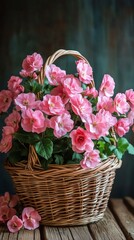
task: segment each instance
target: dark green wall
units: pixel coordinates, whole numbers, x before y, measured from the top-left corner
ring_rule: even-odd
[[[116,92],[122,92],[130,88],[134,88],[134,4],[134,0],[59,0],[55,1],[37,0],[20,1],[16,0],[11,1],[7,0],[2,2],[0,8],[0,25],[1,29],[0,40],[0,89],[6,86],[6,83],[10,76],[17,74],[21,67],[22,60],[27,54],[31,54],[36,51],[40,53],[44,59],[60,48],[79,50],[89,61],[93,68],[96,85],[98,87],[104,73],[109,73],[114,79],[116,83]],[[134,196],[133,178],[134,174],[134,156],[125,155],[123,159],[123,166],[117,171],[115,183],[112,192],[112,196],[120,197],[126,195]],[[0,193],[8,190],[12,191],[11,183],[3,169],[2,164],[3,155],[1,155],[0,168]],[[73,62],[72,58],[67,58],[63,61],[59,61],[59,65],[71,72]],[[134,142],[134,134],[130,133],[128,137],[133,144]],[[2,129],[2,121],[0,126]]]

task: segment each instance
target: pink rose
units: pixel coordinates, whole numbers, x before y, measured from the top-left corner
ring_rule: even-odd
[[[61,85],[60,85],[56,87],[51,90],[50,94],[56,96],[60,96],[64,104],[65,104],[69,101],[69,97],[68,96],[66,92],[65,94],[64,87]]]
[[[98,97],[97,110],[103,109],[110,112],[111,113],[115,112],[114,111],[114,102],[112,98],[105,96],[100,96]]]
[[[130,127],[130,122],[128,118],[121,118],[121,120],[120,118],[114,127],[116,133],[121,137],[127,133],[129,131]]]
[[[134,123],[134,111],[130,111],[128,114],[128,117],[130,124],[131,127]]]
[[[82,168],[87,169],[87,168],[91,168],[91,169],[96,167],[101,161],[99,154],[99,151],[97,150],[93,150],[90,152],[86,152],[84,153],[84,157],[83,161],[82,159],[80,163]]]
[[[119,93],[115,96],[114,101],[114,106],[115,112],[119,113],[124,114],[128,112],[130,108],[130,106],[127,102],[126,95],[123,93]]]
[[[111,113],[102,109],[96,114],[97,115],[91,114],[90,117],[85,124],[85,126],[90,135],[91,139],[98,139],[103,136],[105,136],[107,135],[110,128],[116,124],[117,120],[116,118],[111,115]]]
[[[15,233],[19,231],[23,226],[23,221],[19,218],[17,217],[19,216],[14,215],[7,223],[8,230],[12,233]]]
[[[3,137],[0,142],[0,152],[3,153],[7,153],[12,147],[12,139],[13,139],[12,135],[6,135],[8,136],[3,136]]]
[[[34,109],[36,106],[36,97],[34,93],[22,93],[20,94],[19,94],[15,100],[14,100],[17,107],[18,107],[22,110],[24,110],[30,108]]]
[[[4,126],[2,130],[2,138],[0,142],[0,152],[7,153],[12,147],[12,141],[14,132],[15,132],[13,127],[9,126]]]
[[[12,95],[11,91],[7,90],[2,90],[0,93],[0,113],[4,112],[8,112],[7,111],[9,108],[11,104],[12,100]]]
[[[21,125],[24,131],[29,132],[38,133],[38,134],[43,132],[45,131],[47,126],[47,122],[43,114],[40,110],[37,110],[33,111],[32,109],[28,109],[22,112],[22,118]]]
[[[132,109],[133,107],[134,109],[134,90],[132,89],[130,89],[125,92],[126,98],[129,103]]]
[[[62,70],[54,64],[50,64],[52,65],[48,65],[46,68],[46,72],[45,73],[47,78],[50,85],[56,86],[62,83],[63,76],[64,78],[66,75],[66,71]]]
[[[0,196],[0,207],[3,205],[7,205],[12,208],[16,206],[18,202],[18,200],[19,200],[17,195],[16,194],[12,195],[9,194],[9,192],[5,192],[4,195]]]
[[[7,206],[9,205],[2,205],[0,208],[0,218],[3,223],[4,223],[10,219],[12,218],[12,216],[16,214],[16,210],[13,208]]]
[[[93,79],[93,75],[92,77],[93,73],[92,68],[89,63],[88,63],[83,60],[78,60],[77,62],[76,60],[77,73],[78,71],[80,81],[86,84],[89,84]]]
[[[63,136],[68,132],[69,132],[73,129],[74,123],[69,113],[63,113],[63,114],[59,116],[55,116],[50,119],[50,127],[54,129],[54,135],[58,138],[62,137]]]
[[[14,76],[11,76],[11,77],[8,82],[8,89],[12,92],[13,96],[13,98],[16,98],[20,93],[24,92],[24,87],[21,85],[20,84],[22,81],[22,79],[18,77]]]
[[[5,122],[7,126],[9,126],[13,127],[14,131],[16,132],[18,130],[19,126],[19,124],[21,117],[19,113],[16,111],[14,109],[12,113],[8,115],[9,116],[5,118]]]
[[[66,75],[66,78],[65,76],[63,84],[64,88],[64,92],[70,97],[72,97],[77,94],[82,92],[83,90],[81,86],[81,84],[79,80],[72,75],[70,74],[71,75]]]
[[[33,75],[35,71],[40,71],[43,65],[43,60],[40,54],[37,54],[36,52],[31,55],[27,55],[27,57],[23,60],[22,64],[22,68],[23,68],[21,72],[20,73],[21,76],[23,77],[27,77],[27,76],[36,78],[37,75]]]
[[[13,127],[11,126],[4,126],[2,130],[2,135],[3,137],[11,135],[12,136],[13,135],[15,131]]]
[[[39,214],[34,208],[30,207],[25,207],[23,210],[22,214],[22,218],[23,222],[25,228],[29,230],[33,230],[39,227],[39,221],[41,221],[41,216]]]
[[[92,151],[94,146],[94,144],[91,139],[89,133],[87,131],[80,127],[76,128],[78,129],[72,131],[70,134],[70,135],[72,142],[72,148],[74,152],[81,153],[85,151]]]
[[[102,81],[99,91],[99,95],[101,96],[105,96],[109,97],[113,96],[114,93],[115,83],[113,79],[110,75],[106,74],[105,74]]]
[[[92,97],[95,98],[98,96],[98,92],[95,88],[95,87],[90,88],[88,87],[87,86],[86,90],[83,91],[83,95],[86,96],[88,96],[92,98]]]
[[[81,120],[84,122],[86,122],[92,112],[92,108],[91,104],[86,98],[82,97],[82,95],[81,94],[77,94],[77,95],[74,96],[76,97],[71,98],[70,101],[72,109],[75,114],[80,116]]]
[[[59,115],[64,113],[65,111],[65,107],[60,96],[53,96],[49,94],[48,94],[43,97],[43,101],[40,104],[40,110],[46,114],[51,115]]]

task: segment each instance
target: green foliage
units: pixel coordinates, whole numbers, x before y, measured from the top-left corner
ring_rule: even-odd
[[[47,160],[52,156],[53,148],[53,142],[48,138],[43,138],[43,139],[35,144],[35,147],[36,151],[38,154],[39,155]]]

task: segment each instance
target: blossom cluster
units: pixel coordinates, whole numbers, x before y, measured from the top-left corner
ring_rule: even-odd
[[[10,192],[5,192],[5,194],[1,196],[0,197],[0,223],[6,223],[9,231],[13,233],[17,232],[21,229],[24,228],[29,230],[33,230],[39,227],[39,223],[41,220],[41,218],[38,212],[32,207],[25,207],[22,211],[21,216],[18,216],[18,214],[16,209],[17,203],[18,205],[19,200],[18,196],[16,194],[12,195],[8,193]]]
[[[126,149],[132,154],[134,154],[134,149],[123,136],[131,129],[134,131],[134,90],[130,89],[123,93],[118,93],[114,96],[115,83],[113,78],[108,73],[104,75],[98,91],[94,86],[93,71],[89,63],[82,59],[76,61],[76,74],[67,74],[66,71],[61,69],[54,64],[48,65],[45,70],[44,86],[38,82],[38,77],[43,65],[43,60],[40,54],[34,53],[25,58],[22,63],[22,69],[19,76],[12,76],[8,81],[8,89],[0,91],[0,113],[6,113],[12,104],[14,105],[12,112],[5,118],[5,125],[2,131],[2,138],[0,142],[0,152],[10,153],[17,141],[27,148],[27,144],[33,145],[40,159],[44,159],[51,163],[55,160],[56,163],[64,163],[64,159],[65,155],[72,158],[72,162],[78,159],[82,168],[95,168],[100,162],[100,161],[109,155],[114,154],[121,158]],[[116,144],[113,135],[113,131],[116,136]],[[123,146],[121,150],[121,145]]]

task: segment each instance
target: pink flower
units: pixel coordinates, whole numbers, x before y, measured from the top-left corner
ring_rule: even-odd
[[[9,135],[13,135],[15,131],[13,127],[11,126],[4,126],[2,130],[2,136],[4,137]]]
[[[24,92],[24,87],[21,85],[20,84],[22,81],[22,79],[18,77],[14,76],[11,76],[11,77],[8,82],[8,89],[12,92],[13,96],[13,98],[16,98],[20,93]]]
[[[0,207],[3,205],[7,205],[10,199],[10,194],[7,192],[5,192],[4,195],[0,196]]]
[[[30,73],[23,69],[20,71],[20,75],[25,78],[29,77],[33,79],[37,79],[38,78],[38,74],[35,72]]]
[[[128,112],[130,108],[130,106],[127,102],[126,95],[123,93],[119,93],[115,96],[114,100],[114,104],[115,112],[119,113],[124,114]]]
[[[23,221],[19,218],[17,218],[19,217],[15,215],[7,222],[7,226],[10,232],[15,233],[19,231],[23,226]]]
[[[93,150],[90,152],[86,152],[84,153],[84,157],[83,161],[82,159],[80,163],[82,168],[87,169],[87,168],[91,168],[91,169],[96,167],[101,161],[99,154],[99,151],[97,150]]]
[[[10,219],[12,218],[12,216],[16,214],[16,210],[13,208],[11,208],[6,205],[2,205],[0,208],[0,221],[2,221],[4,223]]]
[[[63,84],[64,88],[64,91],[68,96],[73,97],[73,95],[75,95],[82,92],[83,90],[81,86],[81,84],[79,80],[72,75],[66,75],[66,78],[65,76]]]
[[[56,87],[51,90],[50,94],[56,96],[60,96],[64,104],[66,104],[69,100],[69,98],[67,94],[64,90],[64,87],[61,85],[60,85]]]
[[[87,131],[80,127],[79,126],[76,130],[72,130],[72,133],[71,131],[70,135],[72,142],[72,148],[74,152],[81,153],[85,151],[92,151],[94,146],[94,144],[91,139],[90,136],[90,135]]]
[[[4,126],[2,130],[2,138],[0,142],[0,152],[7,153],[12,147],[12,141],[14,132],[15,132],[13,127],[9,126]]]
[[[51,64],[46,67],[46,71],[45,73],[47,78],[50,85],[56,86],[60,84],[61,84],[63,77],[67,76],[66,75],[66,71],[60,69],[60,68],[53,64]]]
[[[21,117],[19,113],[16,111],[14,109],[12,113],[8,115],[9,116],[5,118],[5,122],[7,126],[9,126],[13,127],[14,131],[16,132],[18,130],[19,126],[19,124]]]
[[[0,144],[0,152],[3,153],[7,153],[12,147],[12,139],[13,139],[12,135],[8,135],[6,136],[5,136],[1,139]]]
[[[49,94],[48,94],[43,97],[43,101],[40,104],[40,110],[46,114],[51,115],[59,115],[64,113],[65,111],[65,107],[60,96],[53,96]]]
[[[114,111],[114,102],[112,98],[105,96],[100,96],[98,97],[97,110],[103,109],[110,112],[111,113],[115,112]]]
[[[85,126],[90,135],[91,139],[99,139],[100,137],[108,135],[108,132],[110,128],[111,127],[115,125],[117,121],[117,119],[111,115],[111,113],[102,109],[102,110],[99,111],[96,115],[92,114],[91,114],[89,119],[88,120],[85,124]]]
[[[36,97],[34,93],[22,93],[20,94],[19,94],[15,100],[15,103],[17,106],[18,107],[22,110],[24,110],[30,108],[35,108],[36,104]]]
[[[131,127],[134,123],[134,111],[130,111],[128,114],[128,117],[130,124]]]
[[[126,99],[129,103],[132,108],[134,108],[134,90],[132,89],[130,89],[125,92],[126,98]]]
[[[128,118],[121,118],[121,120],[120,118],[114,127],[116,133],[121,137],[127,133],[129,131],[130,127],[130,122]]]
[[[109,97],[113,96],[114,93],[115,83],[113,79],[110,75],[106,74],[105,74],[102,81],[99,91],[99,95],[101,96],[105,96]]]
[[[44,132],[46,129],[47,125],[47,121],[46,121],[44,116],[42,112],[39,110],[37,110],[33,111],[32,109],[28,109],[22,112],[22,120],[21,125],[24,131],[28,132],[39,133],[37,134]]]
[[[0,113],[4,112],[8,112],[7,111],[9,108],[11,104],[12,100],[12,95],[11,91],[7,90],[2,90],[0,93]]]
[[[22,68],[23,68],[21,72],[20,73],[21,76],[23,77],[27,77],[27,76],[36,78],[37,75],[33,75],[35,71],[40,71],[42,67],[43,63],[43,60],[40,54],[37,54],[36,52],[31,55],[27,55],[27,57],[23,60],[22,64]]]
[[[83,90],[83,95],[86,96],[92,97],[95,98],[98,96],[98,91],[94,88],[96,87],[89,88],[88,86],[84,92]]]
[[[23,209],[22,216],[23,223],[25,228],[31,230],[33,230],[39,227],[39,221],[41,221],[41,216],[39,214],[34,208],[30,207],[27,207]]]
[[[10,195],[9,192],[5,192],[3,196],[0,196],[0,206],[5,205],[6,205],[12,208],[16,206],[18,202],[18,196],[14,194],[15,195]]]
[[[89,63],[88,63],[83,60],[78,60],[77,62],[76,60],[76,65],[79,76],[80,81],[81,81],[86,84],[89,84],[93,79],[93,75],[92,77],[93,73],[92,68]]]
[[[81,120],[84,122],[86,122],[88,118],[89,118],[92,111],[92,107],[90,102],[85,98],[83,98],[81,94],[77,94],[77,95],[74,96],[76,97],[71,98],[70,101],[72,109],[75,114],[80,116]]]
[[[63,113],[63,114],[59,116],[55,116],[50,119],[50,127],[54,129],[54,135],[58,138],[62,137],[63,136],[68,132],[69,132],[73,129],[74,123],[69,113]]]

